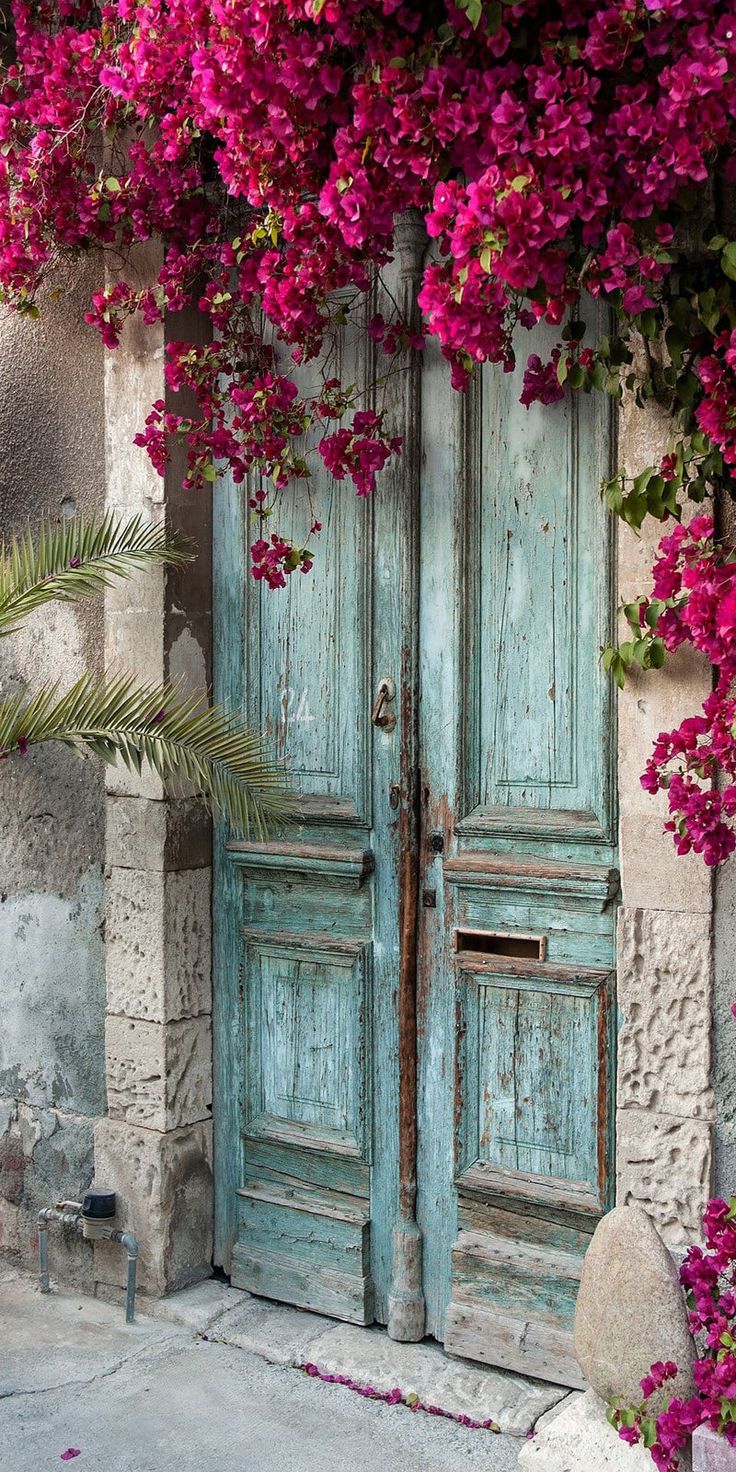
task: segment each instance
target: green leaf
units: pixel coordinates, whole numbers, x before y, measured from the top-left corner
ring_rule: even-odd
[[[69,602],[101,591],[117,579],[127,579],[138,569],[156,564],[185,565],[193,556],[181,540],[168,533],[162,523],[149,523],[140,515],[124,520],[111,513],[103,518],[86,520],[74,517],[57,525],[42,521],[34,539],[29,530],[22,537],[0,545],[0,637],[13,632],[34,609],[51,601]]]
[[[130,674],[102,676],[86,674],[61,696],[58,684],[46,686],[30,697],[24,693],[12,695],[0,703],[0,750],[10,756],[31,745],[58,742],[79,752],[86,747],[110,763],[120,760],[136,773],[148,762],[163,780],[193,783],[211,810],[229,820],[238,832],[264,834],[290,816],[291,806],[283,769],[264,746],[259,735],[245,727],[239,717],[218,707],[209,707],[201,694],[185,695],[174,685],[139,684]]]
[[[724,273],[730,280],[736,280],[736,242],[729,242],[723,249],[721,257],[721,266]]]
[[[657,1432],[655,1422],[651,1418],[647,1417],[641,1420],[640,1425],[643,1446],[649,1450],[655,1443],[657,1439]]]
[[[666,654],[664,642],[661,638],[657,637],[652,640],[649,646],[649,666],[654,669],[659,669],[664,665]]]
[[[459,0],[460,8],[464,10],[472,27],[476,29],[480,23],[483,13],[483,0]]]
[[[121,191],[121,185],[119,179],[115,176],[110,175],[105,179],[105,187],[109,193],[116,193]]]
[[[651,339],[655,337],[659,330],[659,316],[653,309],[648,309],[638,316],[637,320],[641,331],[644,336]]]

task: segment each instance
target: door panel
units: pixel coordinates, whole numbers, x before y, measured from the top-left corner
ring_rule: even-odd
[[[322,476],[312,492],[321,522],[319,576],[292,575],[276,595],[255,582],[249,590],[247,622],[249,631],[246,688],[260,692],[252,712],[260,728],[273,738],[288,761],[292,782],[317,814],[369,822],[371,772],[368,747],[370,684],[370,559],[365,556],[371,533],[371,504]],[[299,488],[279,502],[280,526],[299,543],[304,539],[305,495]]]
[[[468,412],[474,424],[475,463],[470,466],[467,516],[478,537],[467,550],[465,576],[473,585],[471,618],[476,640],[470,677],[475,685],[477,715],[468,778],[482,808],[516,809],[521,827],[529,810],[547,809],[594,819],[606,832],[609,817],[603,783],[608,764],[601,757],[607,732],[608,683],[601,675],[595,654],[608,625],[608,593],[606,573],[606,515],[598,491],[607,456],[605,404],[578,396],[555,407],[521,406],[522,367],[510,375],[489,368],[482,377]],[[549,351],[555,335],[539,332],[541,354]],[[528,341],[518,346],[521,364],[528,350]]]
[[[379,1319],[397,1339],[433,1335],[457,1354],[577,1385],[570,1331],[581,1261],[594,1226],[611,1201],[615,870],[612,710],[597,655],[611,628],[610,528],[597,489],[608,467],[611,425],[602,395],[529,412],[519,405],[520,376],[486,368],[468,397],[451,392],[445,365],[432,345],[387,387],[388,406],[405,447],[371,504],[319,473],[312,482],[314,513],[323,524],[318,566],[274,594],[249,580],[241,492],[216,491],[217,692],[272,734],[301,797],[299,826],[270,843],[232,842],[220,832],[216,849],[215,962],[217,1258],[244,1288],[357,1322]],[[401,233],[391,293],[409,306],[425,244],[413,225]],[[375,366],[363,341],[343,341],[341,374],[369,385]],[[302,540],[305,496],[300,487],[281,498],[279,517]],[[370,723],[376,692],[387,678],[394,690],[386,725]],[[554,336],[542,330],[519,346],[545,354]]]
[[[413,1158],[407,1175],[404,1114],[417,1111],[404,1066],[407,1010],[400,979],[413,977],[416,874],[416,574],[417,478],[413,454],[417,372],[414,367],[385,389],[388,410],[408,441],[401,469],[385,476],[380,498],[370,502],[315,468],[307,494],[302,484],[279,495],[279,524],[301,544],[313,514],[322,524],[315,573],[291,575],[284,590],[272,592],[246,576],[248,532],[237,487],[216,488],[216,691],[219,699],[244,708],[251,722],[267,732],[283,756],[298,798],[299,821],[271,842],[233,842],[220,830],[216,847],[215,954],[216,1184],[217,1216],[216,1255],[238,1286],[358,1323],[408,1316],[422,1335],[421,1258],[410,1249],[419,1240],[414,1221]],[[332,372],[365,387],[370,404],[374,350],[366,334],[344,333]],[[415,233],[395,272],[394,294],[412,296],[422,244]],[[384,680],[392,682],[386,720],[371,722],[376,694]],[[306,365],[304,381],[314,383],[316,367]]]
[[[389,950],[396,930],[395,906],[386,906],[383,924],[374,925],[371,887],[375,861],[371,841],[372,765],[370,716],[373,688],[370,539],[373,508],[321,474],[310,485],[314,513],[323,524],[319,575],[294,574],[278,594],[240,574],[241,614],[236,618],[226,583],[236,557],[246,567],[248,533],[237,488],[218,489],[216,548],[218,697],[244,708],[250,721],[266,732],[285,761],[301,807],[301,821],[271,842],[231,842],[223,832],[218,845],[216,1070],[226,1102],[216,1130],[218,1215],[217,1254],[238,1286],[363,1324],[375,1313],[371,1247],[373,949],[377,936]],[[311,509],[299,485],[279,498],[280,525],[302,542]],[[369,380],[365,341],[344,339],[339,370],[349,380]]]
[[[419,1223],[423,1233],[428,1328],[453,1352],[576,1385],[580,1381],[572,1350],[572,1318],[582,1256],[596,1222],[611,1200],[614,915],[616,890],[610,695],[597,658],[611,619],[609,524],[598,493],[611,445],[607,407],[600,396],[527,411],[518,401],[522,376],[488,368],[460,407],[445,386],[444,367],[429,349],[424,367],[420,670],[423,815],[419,965],[420,1073]],[[538,331],[534,345],[544,358],[553,341]]]

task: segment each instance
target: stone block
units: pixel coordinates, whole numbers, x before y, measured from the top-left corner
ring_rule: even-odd
[[[202,1122],[163,1134],[109,1118],[101,1121],[95,1129],[95,1181],[118,1192],[118,1222],[136,1234],[139,1242],[139,1280],[143,1291],[158,1296],[184,1287],[211,1275],[213,1203],[211,1123]],[[98,1283],[124,1286],[127,1266],[125,1253],[118,1244],[95,1243],[95,1276]]]
[[[243,1349],[250,1354],[258,1355],[271,1363],[283,1366],[297,1366],[310,1362],[315,1339],[334,1331],[335,1322],[303,1310],[255,1297],[240,1291],[241,1303],[217,1320],[208,1335],[211,1340]]]
[[[603,1402],[591,1390],[580,1397],[571,1397],[559,1415],[523,1445],[518,1458],[518,1472],[652,1472],[653,1466],[649,1453],[640,1446],[631,1447],[622,1441],[607,1421]]]
[[[206,1016],[164,1024],[110,1015],[106,1023],[106,1069],[109,1116],[150,1129],[171,1130],[209,1117],[212,1094],[212,1047],[210,1018]]]
[[[631,1405],[641,1400],[640,1382],[654,1363],[671,1359],[678,1365],[678,1377],[659,1392],[652,1411],[659,1415],[673,1395],[686,1398],[695,1393],[691,1367],[696,1351],[690,1334],[684,1297],[673,1260],[648,1215],[639,1206],[620,1206],[605,1215],[598,1225],[585,1256],[576,1307],[574,1332],[575,1352],[587,1383],[606,1402]]]
[[[660,730],[671,730],[686,717],[698,713],[711,688],[711,671],[705,657],[684,648],[668,658],[663,670],[649,672],[633,671],[618,698],[618,776],[620,819],[620,861],[624,904],[628,907],[699,912],[712,908],[712,876],[698,856],[678,857],[670,836],[661,831],[667,811],[664,795],[655,799],[643,790],[639,779]],[[664,528],[645,524],[639,534],[620,526],[618,551],[619,593],[624,602],[646,592],[651,587],[651,566]],[[633,474],[652,462],[668,433],[668,416],[653,408],[626,408],[621,415],[620,459]]]
[[[664,799],[647,797],[650,807],[645,811],[633,811],[628,803],[623,802],[624,791],[631,793],[634,782],[638,782],[649,751],[642,760],[633,765],[630,774],[620,773],[622,808],[619,823],[619,841],[623,902],[628,908],[641,907],[655,910],[709,913],[713,907],[711,871],[707,870],[700,855],[678,856],[670,835],[663,832],[667,815]],[[693,705],[690,713],[700,707]]]
[[[122,796],[109,796],[107,800],[106,862],[110,867],[165,872],[209,867],[211,862],[212,828],[210,817],[200,798],[182,798],[161,802]]]
[[[713,980],[712,936],[710,915],[622,909],[618,920],[618,1001],[623,1020],[618,1039],[618,1108],[634,1107],[683,1118],[713,1119],[714,1108],[711,1084],[711,1011]]]
[[[345,1324],[321,1334],[306,1346],[303,1357],[307,1363],[314,1363],[321,1373],[346,1376],[357,1385],[389,1392],[397,1385],[406,1393],[414,1392],[424,1404],[436,1406],[455,1417],[466,1416],[480,1422],[491,1420],[506,1434],[523,1437],[530,1432],[538,1418],[568,1396],[565,1389],[469,1362],[448,1358],[437,1345],[427,1343],[399,1343],[383,1332],[368,1333],[361,1327]],[[222,1331],[227,1333],[227,1320]]]
[[[692,1472],[736,1472],[736,1447],[728,1444],[723,1437],[718,1435],[709,1428],[704,1426],[694,1432],[692,1442]]]
[[[134,438],[150,410],[151,403],[164,396],[164,331],[162,323],[146,327],[138,317],[126,323],[116,353],[106,353],[104,358],[106,498],[108,507],[142,508],[148,502],[164,501],[166,481],[157,475],[145,453],[134,445]],[[135,271],[141,282],[155,279],[161,264],[161,250],[157,243],[147,243],[134,248],[126,269]]]
[[[174,873],[114,868],[109,872],[106,890],[107,993],[109,1013],[165,1023],[210,1012],[211,1008],[211,965],[210,870],[204,868]]]
[[[655,1223],[665,1242],[670,1246],[684,1245],[701,1239],[702,1233],[702,1215],[710,1195],[712,1160],[712,1126],[707,1122],[651,1113],[637,1108],[626,1108],[617,1112],[617,1199],[620,1204],[636,1203],[642,1206]]]

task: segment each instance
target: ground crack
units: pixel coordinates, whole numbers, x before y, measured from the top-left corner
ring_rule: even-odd
[[[48,1386],[31,1387],[27,1389],[15,1388],[8,1390],[0,1390],[0,1401],[23,1396],[47,1395],[70,1388],[92,1386],[113,1376],[127,1365],[144,1356],[147,1350],[154,1349],[158,1355],[176,1343],[175,1336],[170,1335],[155,1345],[141,1345],[132,1350],[107,1368],[84,1377],[71,1379]]]

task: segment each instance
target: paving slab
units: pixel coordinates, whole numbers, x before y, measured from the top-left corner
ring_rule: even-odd
[[[321,1333],[303,1348],[304,1361],[315,1364],[320,1373],[344,1375],[361,1387],[371,1386],[385,1393],[397,1387],[405,1395],[412,1392],[426,1405],[438,1407],[452,1416],[466,1416],[481,1423],[491,1419],[503,1432],[518,1437],[526,1437],[540,1417],[569,1395],[563,1388],[447,1356],[439,1346],[430,1343],[404,1344],[391,1340],[385,1331],[341,1324]]]
[[[254,1353],[271,1363],[286,1366],[300,1366],[309,1360],[308,1347],[321,1336],[334,1331],[336,1321],[305,1311],[246,1294],[240,1296],[245,1301],[216,1320],[208,1332],[209,1339]]]
[[[652,1472],[653,1464],[649,1453],[640,1446],[631,1447],[620,1439],[607,1421],[604,1403],[591,1390],[570,1399],[562,1411],[526,1442],[519,1454],[518,1465],[519,1472]],[[682,1472],[689,1472],[689,1459],[682,1458]]]
[[[210,1278],[163,1298],[153,1298],[143,1294],[137,1295],[136,1314],[183,1326],[195,1333],[204,1333],[218,1320],[231,1310],[240,1308],[250,1295],[215,1278]],[[99,1296],[110,1302],[123,1305],[125,1301],[125,1290],[115,1285],[102,1285],[98,1290]]]

